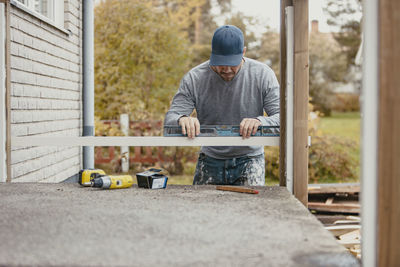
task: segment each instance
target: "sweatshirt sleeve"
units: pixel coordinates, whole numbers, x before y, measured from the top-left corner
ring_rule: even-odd
[[[262,126],[280,126],[280,94],[279,85],[276,77],[272,70],[269,70],[265,78],[261,81],[263,93],[263,107],[268,116],[260,116],[256,118],[261,121]]]
[[[164,125],[173,126],[177,126],[179,118],[183,116],[190,116],[195,107],[195,98],[193,94],[193,86],[190,86],[189,82],[190,80],[188,76],[189,75],[185,75],[181,81],[180,86],[172,101],[170,108],[166,114],[164,121]]]

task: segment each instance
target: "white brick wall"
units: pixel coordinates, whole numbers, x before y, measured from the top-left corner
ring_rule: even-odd
[[[13,6],[10,19],[11,25],[11,122],[11,136],[30,136],[34,135],[47,136],[80,136],[82,116],[81,108],[82,82],[82,11],[81,1],[73,0],[64,0],[64,28],[69,31],[69,35],[18,8]],[[77,174],[81,167],[81,147],[12,147],[11,161],[12,167],[12,182],[59,182]]]

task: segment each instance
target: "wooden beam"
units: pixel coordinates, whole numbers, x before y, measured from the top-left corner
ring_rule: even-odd
[[[281,0],[280,21],[280,71],[279,75],[280,79],[280,136],[279,159],[279,182],[280,186],[286,186],[286,123],[286,30],[285,23],[286,25],[285,10],[286,6],[292,6],[292,0]]]
[[[345,193],[353,194],[361,192],[360,191],[360,186],[358,185],[343,185],[321,186],[314,185],[308,187],[308,193],[309,195],[318,194],[326,194]]]
[[[10,48],[11,44],[10,33],[10,18],[11,8],[10,1],[5,1],[6,29],[6,47],[5,51],[6,75],[6,155],[7,177],[6,182],[11,182],[12,175],[11,168],[11,60],[10,56],[11,52]]]
[[[378,147],[378,206],[377,254],[378,266],[400,266],[400,255],[399,251],[400,243],[400,163],[400,89],[400,75],[397,73],[400,68],[400,32],[397,27],[400,22],[400,1],[396,0],[379,0],[379,33],[380,37],[379,44],[379,78]]]
[[[308,0],[293,0],[294,12],[294,137],[293,143],[294,158],[293,175],[294,195],[307,207],[308,195],[307,189],[308,183],[308,108],[309,88],[308,41],[309,37],[308,22]]]
[[[145,146],[149,147],[160,146],[268,146],[279,146],[279,137],[272,137],[267,136],[263,137],[262,136],[244,139],[240,136],[218,137],[197,137],[193,139],[185,137],[144,136],[80,136],[82,137],[74,136],[26,136],[22,137],[12,137],[11,140],[14,147],[21,146]]]
[[[321,202],[308,202],[308,209],[326,212],[343,213],[360,213],[360,206],[361,205],[356,202],[350,203],[334,203],[328,204]]]
[[[325,229],[330,231],[333,235],[337,237],[345,234],[348,233],[352,232],[356,230],[358,230],[362,227],[359,225],[346,225],[342,226],[329,226],[325,227]]]

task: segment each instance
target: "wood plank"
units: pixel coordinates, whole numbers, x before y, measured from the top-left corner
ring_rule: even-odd
[[[342,245],[347,248],[351,248],[357,245],[360,245],[360,240],[338,240],[338,242]]]
[[[347,233],[340,236],[339,235],[340,240],[358,240],[356,239],[360,240],[361,235],[360,233],[360,229],[358,229]]]
[[[318,186],[314,185],[312,186],[308,186],[308,193],[309,195],[314,194],[320,194],[339,193],[359,193],[360,191],[360,185],[354,185],[338,186],[340,185],[334,186]]]
[[[356,245],[355,247],[357,248],[350,248],[349,251],[350,253],[356,257],[356,258],[361,259],[361,249],[360,247]]]
[[[348,224],[359,224],[359,223],[358,221],[350,220],[337,220],[336,222],[335,220],[333,224],[337,225]]]
[[[319,213],[315,214],[315,215],[319,221],[325,225],[332,225],[335,221],[339,220],[343,220],[347,217],[344,215],[334,215],[318,214]]]
[[[400,77],[399,73],[400,65],[400,32],[398,28],[400,21],[400,1],[396,0],[380,0],[378,17],[379,23],[379,84],[378,139],[378,201],[377,206],[378,228],[377,230],[378,242],[377,254],[378,266],[400,266],[400,255],[399,251],[400,243],[400,164],[400,104]]]
[[[348,220],[352,220],[356,221],[361,222],[361,218],[358,216],[346,216],[347,221]]]
[[[326,205],[325,203],[317,202],[309,202],[308,205],[308,209],[313,210],[328,212],[345,213],[360,213],[360,205],[358,204],[345,204],[347,203],[341,204],[334,204]]]
[[[13,146],[140,146],[144,147],[165,146],[251,146],[255,145],[264,146],[279,146],[279,137],[260,137],[262,136],[245,139],[241,137],[197,137],[193,139],[185,137],[144,136],[64,136],[26,136],[24,137],[12,137]]]
[[[358,230],[362,227],[359,225],[347,225],[343,226],[326,226],[325,229],[331,232],[334,236],[338,237],[345,234],[352,232],[355,230]]]
[[[293,142],[294,160],[293,173],[294,195],[307,207],[308,195],[307,189],[308,183],[308,109],[309,87],[309,70],[308,59],[309,61],[308,48],[309,33],[308,24],[308,0],[297,0],[293,2],[294,10],[294,138]]]
[[[334,199],[334,197],[329,197],[331,198],[327,198],[326,202],[325,200],[325,205],[331,205],[333,203]]]

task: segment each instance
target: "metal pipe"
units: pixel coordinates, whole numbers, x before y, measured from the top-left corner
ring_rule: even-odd
[[[6,31],[5,8],[5,4],[0,2],[0,121],[1,125],[0,130],[0,182],[5,182],[7,178],[6,149],[6,128],[7,124],[6,119],[6,83],[5,79],[6,75],[5,56],[6,38]]]
[[[85,0],[83,3],[83,108],[83,136],[94,136],[94,9],[93,0]],[[83,147],[83,168],[94,168],[94,146]]]
[[[289,191],[293,194],[293,128],[293,108],[294,104],[293,95],[293,85],[294,77],[293,75],[294,57],[294,10],[293,6],[289,6],[285,8],[286,18],[286,84],[286,94],[287,100],[286,109],[286,186]]]
[[[6,161],[7,171],[6,182],[11,182],[12,175],[11,166],[11,51],[11,44],[10,21],[10,16],[11,10],[10,1],[5,1],[5,9],[6,41],[5,56],[6,72],[6,76],[5,74],[6,80],[6,116]]]
[[[363,266],[377,266],[377,249],[376,245],[377,241],[377,178],[378,168],[377,164],[378,134],[378,119],[379,81],[378,68],[379,64],[378,57],[378,45],[379,39],[378,26],[378,0],[365,0],[363,10],[364,10],[363,29],[364,38],[363,57],[362,101],[362,128],[361,177],[361,204],[362,227],[362,258]]]

